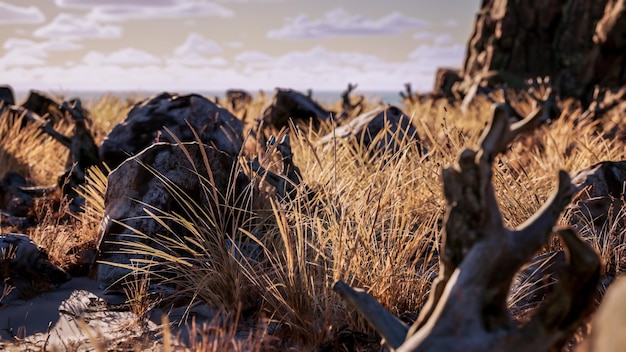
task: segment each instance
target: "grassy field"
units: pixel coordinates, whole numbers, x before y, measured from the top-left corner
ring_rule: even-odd
[[[187,222],[207,244],[197,255],[213,258],[219,266],[189,266],[175,258],[166,258],[172,269],[178,273],[176,284],[182,297],[221,308],[225,318],[209,327],[194,326],[189,348],[194,351],[251,350],[378,350],[376,337],[365,321],[343,302],[330,288],[339,278],[354,286],[364,288],[390,311],[408,321],[415,319],[426,299],[432,280],[437,274],[437,255],[445,209],[440,173],[443,167],[452,164],[463,147],[474,147],[490,115],[490,102],[479,98],[463,114],[458,104],[443,100],[406,103],[400,108],[410,116],[429,152],[423,157],[415,143],[403,143],[400,152],[375,157],[356,143],[317,145],[316,140],[333,129],[324,125],[320,131],[301,129],[291,140],[296,165],[301,169],[304,184],[316,192],[313,198],[300,197],[290,202],[269,201],[253,215],[269,229],[257,243],[265,255],[261,261],[248,261],[221,246],[210,245],[208,238],[224,244],[224,238],[250,238],[249,234],[239,229],[210,229],[205,221]],[[607,138],[601,123],[573,124],[582,111],[569,108],[557,119],[516,140],[507,152],[496,161],[493,179],[505,224],[513,227],[523,222],[539,208],[555,188],[559,168],[572,172],[604,160],[624,160],[626,147],[623,138]],[[87,199],[86,212],[66,220],[62,199],[38,201],[36,211],[39,224],[27,232],[35,242],[47,248],[53,262],[64,267],[70,266],[71,258],[66,254],[70,248],[93,246],[103,209],[103,194],[107,181],[99,172],[92,172],[83,191]],[[3,117],[0,121],[0,177],[10,170],[18,171],[36,185],[52,185],[65,169],[67,150],[32,126],[20,130]],[[93,120],[92,130],[99,144],[113,126],[124,119],[132,103],[112,96],[106,96],[96,101],[84,102]],[[144,277],[138,272],[136,284],[129,289],[129,301],[140,318],[155,303],[146,298]],[[258,98],[247,108],[246,117],[258,116],[265,102]],[[622,254],[618,248],[596,248],[605,261]],[[58,129],[69,134],[73,126],[61,124]],[[551,241],[546,251],[558,248],[558,241]],[[168,338],[163,338],[163,345],[168,346]],[[3,233],[14,230],[2,227]],[[140,350],[142,341],[135,341]]]

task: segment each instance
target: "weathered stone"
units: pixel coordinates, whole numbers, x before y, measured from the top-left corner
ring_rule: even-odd
[[[456,93],[454,91],[453,86],[462,79],[459,74],[459,69],[447,68],[438,68],[436,72],[435,81],[432,93],[433,98],[434,97],[455,98]]]
[[[0,208],[17,217],[27,217],[32,210],[34,203],[33,197],[29,193],[24,191],[23,189],[29,186],[25,178],[16,172],[10,171],[0,180]]]
[[[139,259],[145,259],[149,256],[130,252],[120,252],[121,242],[143,243],[156,250],[171,252],[156,241],[156,234],[166,235],[174,233],[181,238],[189,234],[189,230],[167,219],[160,223],[145,213],[147,209],[160,215],[176,213],[189,216],[190,209],[182,204],[183,199],[174,195],[171,186],[176,187],[176,191],[210,212],[220,214],[213,221],[222,229],[232,229],[236,220],[231,209],[247,209],[243,204],[235,203],[234,198],[244,202],[248,199],[243,195],[250,183],[246,176],[236,170],[237,161],[235,157],[215,148],[193,142],[180,145],[165,143],[157,143],[125,161],[109,174],[105,200],[105,211],[99,231],[98,260],[115,263],[129,265]],[[97,276],[99,281],[106,285],[111,285],[131,271],[122,267],[103,264],[99,264]],[[147,236],[135,236],[132,228]],[[211,199],[215,193],[219,199]],[[171,230],[164,228],[165,223]]]
[[[512,88],[520,86],[526,79],[538,76],[552,76],[558,95],[580,98],[588,102],[595,85],[611,88],[622,86],[626,81],[626,69],[625,41],[626,25],[624,0],[533,0],[524,2],[503,0],[484,0],[476,17],[462,72],[464,82],[460,90],[465,94],[472,85],[482,80],[484,76],[495,74]]]
[[[36,225],[34,214],[35,198],[44,196],[54,191],[57,186],[47,187],[38,187],[30,185],[23,176],[13,171],[9,171],[0,181],[0,225],[12,226],[18,228],[22,228]]]
[[[626,161],[605,161],[580,170],[574,174],[572,182],[577,188],[578,192],[574,197],[564,216],[565,220],[568,224],[577,228],[579,232],[587,241],[605,249],[611,248],[610,254],[619,247],[623,245],[622,241],[626,227],[626,205],[624,200],[626,196]],[[610,261],[606,263],[608,272],[622,271],[626,268],[626,262],[619,256],[612,256]]]
[[[350,138],[354,138],[366,148],[370,148],[375,152],[384,152],[388,150],[392,152],[398,151],[400,147],[400,141],[404,139],[408,142],[414,141],[420,144],[420,148],[425,152],[416,129],[411,123],[409,117],[396,107],[392,106],[382,106],[362,114],[352,120],[348,123],[335,129],[336,130],[319,139],[318,143],[322,145],[332,142],[334,138],[338,138],[340,142]],[[376,139],[381,132],[385,133],[383,137]],[[373,147],[369,146],[373,143],[377,143]]]
[[[330,116],[334,116],[334,112],[328,111],[323,108],[317,103],[305,95],[297,91],[290,89],[277,88],[270,105],[263,110],[263,119],[267,124],[279,129],[288,125],[289,118],[296,122],[301,120],[307,122],[311,120],[314,126],[318,126],[321,121],[326,121]]]
[[[0,85],[0,104],[7,105],[14,105],[15,103],[15,98],[14,93],[11,86],[7,85]]]
[[[230,89],[226,91],[225,98],[226,102],[229,106],[231,110],[235,112],[240,110],[252,102],[252,96],[246,91],[238,89]]]
[[[111,168],[115,168],[130,156],[135,155],[152,144],[159,142],[176,142],[165,129],[172,132],[180,141],[187,142],[196,141],[193,131],[197,134],[201,142],[216,148],[231,155],[237,155],[241,149],[243,137],[243,123],[225,109],[203,97],[195,94],[180,96],[167,93],[162,93],[143,102],[136,104],[123,122],[117,125],[109,134],[103,142],[99,150],[100,160]]]
[[[49,261],[47,253],[33,242],[26,234],[0,234],[0,295],[7,285],[14,288],[9,297],[5,297],[4,304],[9,300],[20,298],[28,298],[40,292],[49,290],[51,286],[63,283],[71,279],[67,273]]]

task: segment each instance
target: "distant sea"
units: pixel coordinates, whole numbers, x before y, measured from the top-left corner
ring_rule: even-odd
[[[156,91],[110,91],[68,90],[57,90],[45,91],[43,92],[56,96],[61,96],[67,99],[70,98],[78,97],[85,102],[92,100],[97,100],[108,93],[119,97],[122,99],[131,98],[139,98],[148,97],[163,92],[162,90]],[[400,90],[396,91],[360,91],[357,89],[351,95],[356,96],[363,95],[369,101],[379,101],[394,105],[400,105],[401,99],[399,94]],[[342,91],[331,91],[313,90],[313,98],[317,101],[323,104],[331,104],[340,100]],[[211,98],[217,97],[221,99],[225,97],[225,91],[209,90],[204,91],[200,90],[192,91],[180,91],[170,91],[170,93],[186,94],[195,93]],[[22,102],[28,95],[28,91],[16,91],[16,98],[18,102]],[[273,89],[262,90],[266,95],[271,96],[273,93]],[[258,94],[260,90],[249,90],[248,92],[254,96]],[[301,92],[306,94],[306,90]]]

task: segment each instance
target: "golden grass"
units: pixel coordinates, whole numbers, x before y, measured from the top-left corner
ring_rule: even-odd
[[[0,179],[9,171],[15,171],[21,174],[31,182],[38,185],[54,185],[57,181],[57,177],[65,171],[65,162],[70,152],[52,138],[42,133],[36,125],[30,124],[21,129],[22,116],[15,116],[5,111],[0,117]],[[60,124],[55,127],[58,131],[67,135],[71,132],[71,126]]]
[[[398,153],[372,157],[370,151],[355,143],[316,145],[316,139],[333,128],[325,125],[320,133],[304,130],[291,138],[296,165],[301,169],[304,183],[316,192],[312,199],[301,197],[289,203],[271,202],[270,206],[253,214],[244,209],[222,208],[240,219],[256,215],[267,227],[262,238],[256,238],[250,228],[222,228],[215,209],[205,204],[195,204],[184,194],[177,195],[187,206],[192,217],[181,214],[168,214],[148,207],[149,215],[159,220],[167,217],[185,228],[190,235],[184,238],[174,233],[159,234],[158,239],[166,247],[191,253],[193,260],[127,243],[127,250],[156,256],[176,275],[167,277],[178,289],[177,296],[219,307],[234,321],[248,319],[273,326],[271,334],[266,330],[256,330],[244,339],[237,339],[237,325],[191,326],[198,339],[192,341],[191,350],[256,350],[273,348],[311,350],[332,344],[343,331],[373,334],[363,319],[345,305],[330,287],[337,278],[363,288],[396,315],[420,311],[438,267],[436,258],[445,208],[440,177],[442,168],[452,163],[463,148],[474,146],[490,115],[488,101],[472,104],[464,115],[458,106],[441,101],[429,101],[404,107],[429,149],[427,157],[421,156],[417,145],[404,141]],[[558,119],[515,141],[508,152],[497,159],[493,180],[505,222],[509,226],[519,225],[539,208],[554,188],[558,168],[572,172],[603,160],[623,160],[626,148],[623,140],[607,140],[595,124],[573,125],[579,111]],[[92,172],[81,192],[87,200],[86,211],[77,222],[67,224],[46,220],[37,239],[52,248],[59,245],[62,249],[50,251],[60,264],[67,243],[79,244],[94,239],[104,206],[103,198],[106,181],[102,174]],[[18,160],[11,167],[28,171],[32,180],[43,180],[49,170],[23,166],[24,160],[60,161],[56,154],[60,148],[38,148],[30,144],[55,143],[28,129],[16,131],[0,123],[0,136],[13,136],[0,139],[0,160],[7,155]],[[123,117],[129,105],[109,95],[89,105],[98,141]],[[260,260],[248,260],[239,254],[237,244],[254,243],[263,254]],[[259,115],[266,101],[257,98],[245,112],[248,118]],[[135,300],[139,314],[149,305],[146,301]],[[198,174],[206,186],[205,192],[210,192],[210,177]],[[8,140],[19,140],[24,151]],[[147,268],[157,267],[157,262],[147,261]],[[54,233],[56,238],[48,241],[44,235]],[[605,260],[615,253],[602,251]],[[51,170],[62,170],[64,165],[53,165]],[[135,292],[142,292],[142,286],[134,286]],[[172,185],[171,192],[179,191]]]

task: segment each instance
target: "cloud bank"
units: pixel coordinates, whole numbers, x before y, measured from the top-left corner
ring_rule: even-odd
[[[407,17],[398,12],[394,12],[388,15],[375,20],[369,19],[357,14],[358,15],[352,15],[340,7],[325,14],[323,18],[317,19],[312,19],[306,14],[301,14],[296,17],[288,21],[286,25],[279,29],[270,30],[267,34],[267,38],[278,39],[320,39],[341,36],[357,36],[390,35],[397,34],[407,29],[420,29],[428,27],[428,22],[418,19]]]
[[[39,8],[34,6],[22,7],[13,5],[0,1],[0,25],[9,24],[36,24],[41,23],[45,21],[45,17]]]

